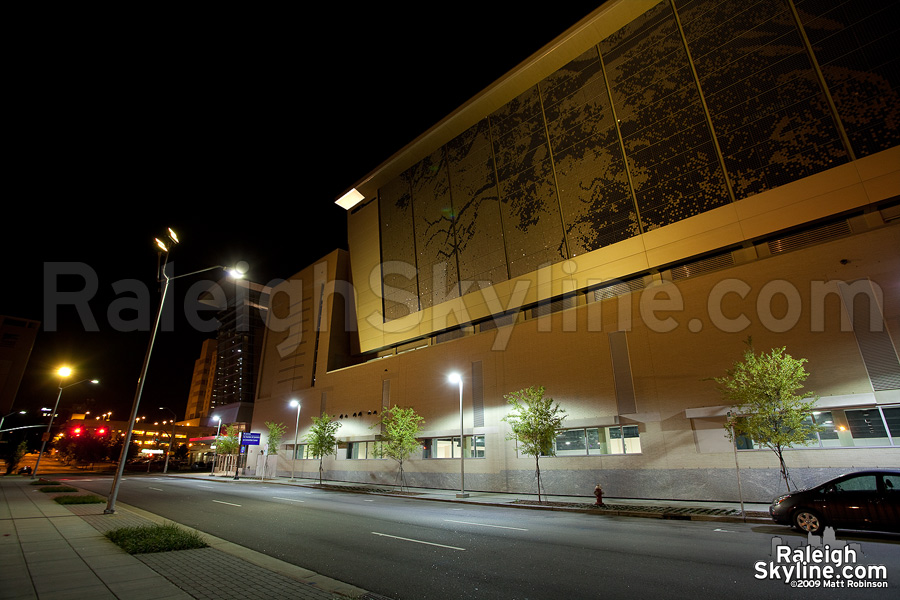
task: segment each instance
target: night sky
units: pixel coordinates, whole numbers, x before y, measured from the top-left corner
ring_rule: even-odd
[[[102,385],[83,384],[65,390],[60,411],[84,402],[94,415],[111,410],[117,418],[127,419],[150,333],[147,324],[132,332],[113,327],[106,313],[116,300],[134,295],[114,292],[114,285],[141,286],[152,294],[145,323],[149,323],[157,303],[155,238],[172,226],[183,242],[170,254],[176,274],[243,259],[249,266],[248,278],[263,284],[291,276],[336,248],[346,248],[346,213],[332,202],[391,155],[590,12],[595,4],[571,2],[522,13],[522,3],[455,3],[400,13],[382,5],[359,9],[341,5],[308,12],[295,9],[208,6],[208,12],[150,12],[96,13],[35,13],[21,19],[6,95],[16,108],[7,114],[8,179],[2,211],[6,263],[14,268],[3,277],[0,314],[43,321],[14,409],[34,411],[55,401],[58,381],[52,374],[64,362],[77,370],[73,380],[98,377]],[[173,330],[159,333],[143,395],[141,414],[168,418],[157,406],[167,406],[183,416],[193,364],[208,333],[198,332],[176,317]],[[45,308],[53,285],[66,292],[84,288],[82,276],[46,276],[63,268],[97,274],[98,290],[87,306],[100,331],[89,331],[87,320],[72,307]],[[184,293],[197,278],[179,279],[169,302],[181,312]],[[57,331],[45,331],[55,314]]]

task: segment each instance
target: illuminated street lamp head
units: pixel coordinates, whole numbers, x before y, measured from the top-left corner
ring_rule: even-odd
[[[159,238],[154,238],[157,245],[163,252],[168,252],[170,248],[168,244]],[[178,244],[179,240],[175,232],[171,228],[167,228],[167,235],[173,244]]]
[[[61,377],[69,377],[72,373],[72,369],[66,366],[62,366],[64,367],[59,368],[57,372],[57,374]]]
[[[461,377],[459,373],[455,372],[449,374],[448,378],[451,383],[455,383],[457,384],[461,382]]]
[[[289,404],[290,407],[298,407],[299,409],[300,403],[298,400],[294,399],[292,399]]]
[[[221,421],[221,417],[219,416],[213,416],[212,419],[218,422]]]

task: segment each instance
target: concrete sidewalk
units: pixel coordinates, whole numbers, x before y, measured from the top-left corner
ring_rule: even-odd
[[[130,556],[102,534],[110,529],[166,522],[155,515],[119,504],[114,515],[102,515],[106,504],[60,505],[53,500],[54,493],[44,493],[26,477],[6,476],[0,480],[0,599],[79,600],[83,598],[137,600],[187,600],[192,598],[216,600],[259,598],[293,600],[330,600],[373,597],[364,590],[323,577],[315,573],[205,534],[209,548]],[[66,483],[76,487],[78,482],[67,478]]]
[[[156,515],[117,502],[117,514],[103,515],[106,504],[60,505],[53,501],[53,493],[42,493],[29,477],[8,476],[0,478],[0,600],[15,599],[67,600],[85,598],[139,600],[200,599],[221,600],[255,598],[303,600],[378,599],[377,595],[201,532],[209,548],[130,556],[102,535],[115,528],[170,522]],[[745,504],[742,512],[740,503],[604,498],[604,507],[595,506],[593,497],[549,495],[538,505],[536,495],[471,491],[460,497],[460,490],[441,490],[343,482],[281,477],[262,481],[258,478],[188,473],[153,474],[149,477],[187,478],[227,485],[253,486],[261,483],[315,488],[338,492],[395,495],[426,501],[463,503],[528,509],[574,511],[606,516],[626,516],[709,521],[772,523],[764,504]],[[43,476],[78,488],[78,474],[61,473]]]

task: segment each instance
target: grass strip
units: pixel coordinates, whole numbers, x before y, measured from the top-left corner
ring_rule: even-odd
[[[173,524],[164,524],[122,528],[109,531],[104,535],[130,554],[138,554],[202,548],[209,546],[197,532],[188,531]]]
[[[53,500],[62,505],[87,504],[93,504],[104,503],[107,501],[97,495],[77,495],[75,496],[63,496],[55,497]]]
[[[41,485],[50,486],[61,485],[61,483],[57,481],[48,480],[42,479],[38,479],[38,480],[30,482],[29,486],[30,485]]]
[[[76,488],[67,486],[58,486],[60,487],[52,486],[45,487],[39,488],[40,492],[48,493],[65,492],[74,492],[78,491]]]

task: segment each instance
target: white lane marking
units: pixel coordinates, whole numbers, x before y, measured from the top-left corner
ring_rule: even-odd
[[[214,502],[229,505],[238,507],[242,506],[240,504],[236,504],[228,502],[215,500],[211,500]]]
[[[285,500],[287,501],[300,502],[302,503],[306,501],[296,499],[280,497],[273,497],[273,499]]]
[[[209,489],[213,489],[214,487],[215,486],[203,485],[199,485],[197,486],[202,488]],[[216,489],[218,489],[217,487]]]
[[[503,526],[462,521],[444,519],[445,522],[450,522],[471,525],[486,527],[498,528],[514,530],[523,531],[528,531],[528,529],[515,527]]]
[[[718,528],[717,528],[712,531],[717,532],[723,532],[734,533],[735,531]]]
[[[374,500],[370,499],[366,499],[363,501],[368,502],[374,502]]]
[[[465,549],[457,547],[419,540],[391,535],[377,532],[370,532],[373,534],[378,536],[387,537],[400,540],[422,544],[430,545],[450,549],[461,551],[465,551]]]
[[[164,490],[160,488],[156,488],[151,486],[148,486],[148,488],[153,490],[160,491],[164,491]]]

